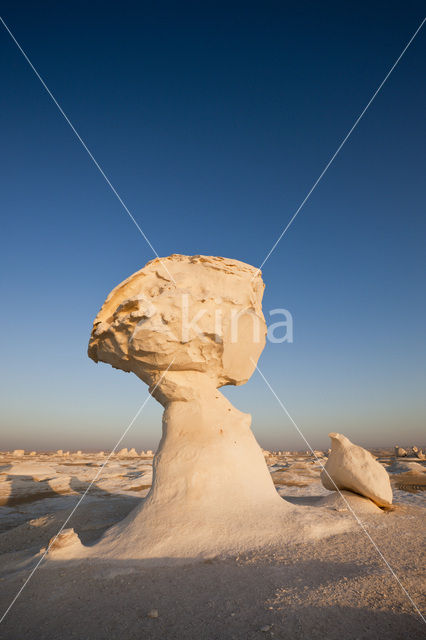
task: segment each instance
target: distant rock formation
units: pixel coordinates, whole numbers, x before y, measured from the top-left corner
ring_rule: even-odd
[[[395,445],[394,449],[395,455],[395,457],[402,457],[407,456],[407,451],[398,445]]]
[[[425,459],[426,457],[424,452],[416,446],[413,446],[412,449],[413,455],[419,459]]]
[[[12,454],[15,457],[23,457],[25,454],[25,450],[21,449],[15,449]]]
[[[392,505],[392,491],[389,476],[385,468],[366,450],[359,446],[355,445],[344,435],[336,433],[330,433],[332,447],[326,464],[321,474],[321,480],[324,487],[330,491],[343,490],[349,490],[369,498],[379,506],[384,507]]]

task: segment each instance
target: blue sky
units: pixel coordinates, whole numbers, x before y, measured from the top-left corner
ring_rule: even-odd
[[[108,3],[5,3],[2,16],[161,256],[173,253],[223,255],[258,266],[423,18],[421,2],[331,3],[302,2]],[[294,344],[268,344],[259,362],[262,370],[312,446],[328,447],[327,432],[339,430],[361,445],[425,443],[424,216],[426,30],[421,31],[348,142],[263,269],[265,319],[273,307],[286,307],[294,317]],[[154,256],[105,182],[4,29],[0,36],[2,151],[2,345],[2,448],[112,448],[148,393],[136,377],[90,361],[85,353],[93,319],[110,290]],[[239,409],[252,413],[254,432],[263,446],[284,449],[307,448],[258,374],[246,386],[223,391]],[[155,447],[161,434],[161,407],[151,399],[122,446]]]

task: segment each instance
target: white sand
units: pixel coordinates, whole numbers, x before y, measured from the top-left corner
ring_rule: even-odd
[[[294,538],[250,553],[218,556],[193,563],[192,558],[167,566],[167,560],[114,559],[60,560],[60,555],[43,562],[0,627],[0,636],[5,639],[112,638],[210,639],[253,638],[423,638],[425,627],[400,587],[356,523],[347,531],[318,540],[297,538],[298,527],[290,520],[287,525]],[[25,580],[41,549],[54,536],[102,463],[96,455],[75,457],[68,463],[53,456],[32,456],[30,461],[6,455],[0,456],[0,496],[3,500],[0,522],[0,606],[3,613]],[[413,487],[425,471],[417,468],[393,474],[395,511],[366,510],[351,502],[416,604],[424,609],[421,555],[424,543],[425,493],[415,489],[395,489],[398,478],[414,471]],[[108,528],[124,519],[147,492],[152,478],[151,459],[133,458],[111,461],[68,525],[74,528],[84,545],[93,545]],[[271,470],[278,493],[301,512],[304,520],[323,529],[325,514],[331,527],[352,517],[319,482],[320,467],[308,457],[288,456],[277,459]],[[158,609],[158,618],[147,617],[151,609]]]

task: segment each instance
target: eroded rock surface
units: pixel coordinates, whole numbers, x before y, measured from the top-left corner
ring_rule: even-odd
[[[260,273],[253,267],[239,261],[218,257],[173,255],[166,258],[154,260],[120,284],[110,293],[94,322],[88,353],[93,360],[105,362],[125,371],[132,371],[148,384],[152,386],[171,363],[170,371],[195,371],[208,375],[217,387],[227,384],[244,384],[255,370],[252,358],[256,362],[265,344],[266,327],[261,307],[264,286]]]

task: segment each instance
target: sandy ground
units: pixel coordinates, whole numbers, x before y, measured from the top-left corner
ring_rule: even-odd
[[[361,529],[318,541],[265,550],[238,557],[217,557],[207,561],[155,566],[144,561],[44,561],[26,586],[0,627],[0,637],[7,639],[102,639],[106,638],[141,639],[245,639],[269,637],[279,638],[328,639],[413,639],[426,637],[426,627],[398,583]],[[27,578],[40,550],[58,530],[103,461],[101,457],[90,455],[65,458],[49,455],[18,458],[0,454],[0,588],[0,615],[5,611]],[[423,549],[426,510],[423,491],[425,467],[417,461],[400,461],[384,456],[382,461],[391,475],[397,508],[393,511],[362,515],[362,521],[419,609],[425,611]],[[122,519],[146,494],[151,483],[151,458],[114,459],[109,464],[67,526],[73,526],[84,544],[94,543],[109,526]],[[280,496],[311,511],[315,519],[315,505],[328,493],[319,482],[319,466],[309,456],[291,455],[267,459]],[[158,618],[147,615],[153,610],[158,610]]]

